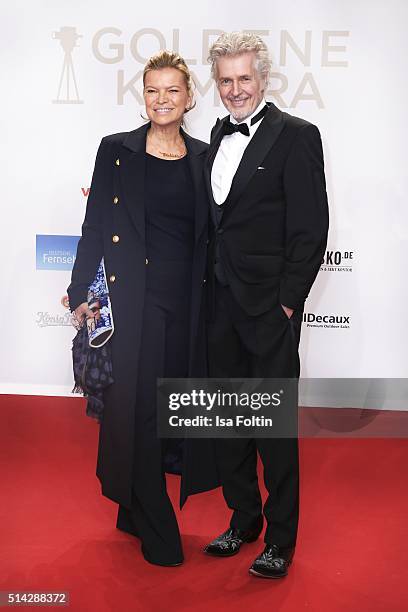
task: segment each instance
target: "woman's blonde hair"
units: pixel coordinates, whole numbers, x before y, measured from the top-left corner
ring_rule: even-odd
[[[183,75],[187,89],[188,94],[193,100],[194,96],[194,91],[195,85],[188,67],[184,59],[177,53],[165,50],[161,50],[151,57],[146,64],[143,71],[143,84],[145,87],[145,79],[146,75],[149,71],[167,68],[174,68],[180,71]],[[196,106],[195,100],[193,103],[185,112],[187,112]]]

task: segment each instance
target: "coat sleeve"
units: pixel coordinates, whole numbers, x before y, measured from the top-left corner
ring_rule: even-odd
[[[73,267],[70,284],[67,290],[69,299],[70,308],[73,312],[80,304],[87,301],[88,287],[93,281],[103,254],[103,234],[102,230],[103,214],[103,202],[108,191],[108,171],[107,144],[103,138],[97,152],[85,217],[82,227],[82,234],[78,244],[75,262]]]
[[[326,249],[329,219],[322,146],[318,128],[311,123],[300,129],[286,161],[283,177],[286,205],[285,267],[280,286],[280,302],[289,308],[297,309],[303,306],[318,272]]]

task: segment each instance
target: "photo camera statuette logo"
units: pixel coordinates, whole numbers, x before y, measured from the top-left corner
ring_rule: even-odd
[[[78,34],[75,27],[67,26],[62,26],[58,32],[52,32],[52,38],[59,40],[64,52],[64,57],[57,95],[57,99],[52,101],[55,104],[81,104],[84,102],[80,98],[77,85],[72,58],[72,53],[77,44],[77,40],[83,36]],[[63,91],[65,92],[65,98]]]

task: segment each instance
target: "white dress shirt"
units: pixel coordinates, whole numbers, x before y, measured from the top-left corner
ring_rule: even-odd
[[[250,124],[251,120],[266,104],[264,98],[251,115],[245,121],[239,123],[247,123],[249,130],[249,137],[238,132],[229,135],[225,135],[222,139],[212,167],[211,178],[212,191],[215,202],[219,205],[224,203],[229,193],[233,179],[245,150],[259,126],[263,122],[263,118],[252,126]],[[231,123],[238,123],[231,115],[230,117]]]

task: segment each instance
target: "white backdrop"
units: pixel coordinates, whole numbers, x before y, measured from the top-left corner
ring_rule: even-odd
[[[407,244],[406,114],[407,3],[403,0],[298,0],[289,1],[259,0],[256,6],[242,0],[191,5],[188,1],[143,3],[125,0],[1,2],[2,110],[1,114],[2,222],[1,259],[3,263],[1,301],[2,325],[0,393],[68,394],[72,386],[70,343],[75,331],[69,326],[67,311],[60,302],[70,280],[69,270],[36,268],[36,236],[50,235],[57,253],[65,248],[61,236],[79,236],[95,155],[100,139],[106,134],[133,129],[142,124],[141,73],[146,59],[163,46],[178,50],[188,61],[198,82],[197,107],[186,119],[190,133],[206,141],[216,117],[225,115],[214,90],[206,60],[208,46],[221,30],[249,29],[261,33],[272,52],[274,72],[267,98],[275,102],[281,109],[316,123],[322,133],[331,217],[328,254],[306,305],[301,346],[302,377],[330,377],[403,378],[407,376],[406,348],[408,341],[405,313],[408,294],[405,268]],[[329,328],[315,318],[330,314],[343,323]],[[78,46],[68,49],[72,35]]]

